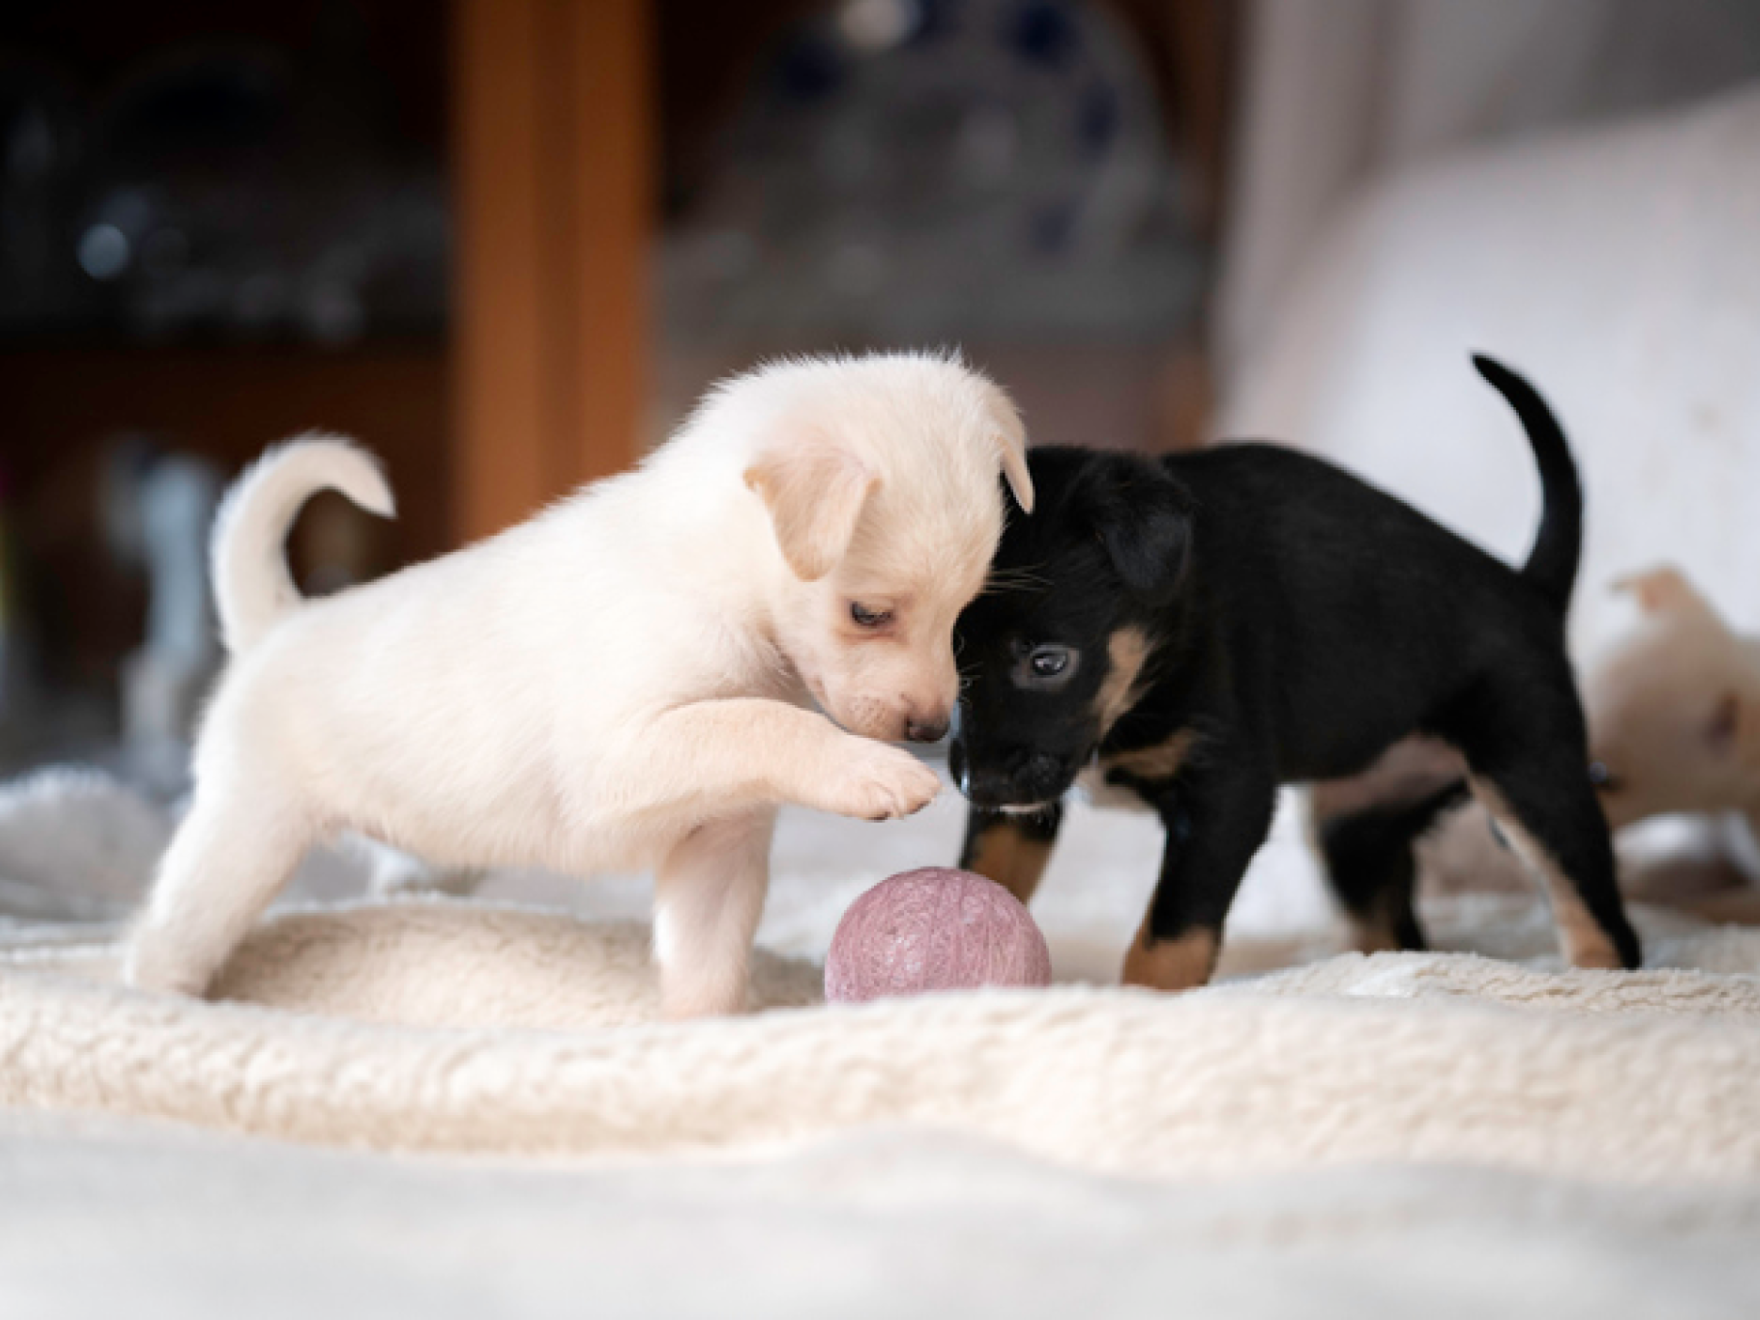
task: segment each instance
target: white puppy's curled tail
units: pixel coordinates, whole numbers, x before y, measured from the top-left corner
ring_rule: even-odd
[[[393,495],[375,458],[345,438],[312,433],[268,449],[230,488],[218,512],[210,545],[211,570],[224,645],[233,656],[246,652],[303,602],[287,566],[284,543],[295,517],[309,497],[323,489],[336,489],[361,508],[388,519],[395,514]]]

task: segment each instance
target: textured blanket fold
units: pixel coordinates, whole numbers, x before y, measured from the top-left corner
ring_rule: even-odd
[[[481,903],[425,900],[283,915],[253,937],[219,989],[234,1002],[204,1003],[135,994],[105,980],[111,954],[105,946],[15,950],[0,972],[0,1102],[150,1116],[303,1141],[388,1148],[618,1157],[769,1149],[854,1128],[915,1124],[993,1138],[1065,1165],[1140,1175],[1223,1175],[1376,1160],[1479,1163],[1604,1179],[1740,1181],[1760,1176],[1760,981],[1683,969],[1634,973],[1544,972],[1461,954],[1351,956],[1182,996],[1081,986],[891,1001],[852,1009],[815,1006],[816,967],[765,955],[754,979],[761,1012],[733,1021],[657,1024],[643,928]]]

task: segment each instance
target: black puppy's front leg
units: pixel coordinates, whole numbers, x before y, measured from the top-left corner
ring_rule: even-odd
[[[1160,877],[1143,922],[1124,961],[1122,982],[1167,991],[1189,989],[1206,983],[1214,969],[1224,920],[1249,862],[1268,834],[1275,805],[1276,779],[1253,761],[1215,762],[1187,768],[1176,780],[1161,786],[1134,786],[1157,807],[1167,831]]]
[[[960,867],[980,874],[1003,886],[1024,904],[1031,900],[1045,871],[1062,817],[1062,806],[1055,803],[1046,809],[1028,814],[1009,813],[972,808],[969,813],[967,831],[959,862]]]

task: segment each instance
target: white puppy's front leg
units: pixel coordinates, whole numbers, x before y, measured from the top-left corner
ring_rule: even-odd
[[[738,1013],[745,1009],[749,955],[767,889],[768,863],[775,812],[766,808],[733,819],[705,824],[678,843],[659,865],[656,876],[654,947],[660,970],[663,1012],[673,1019]]]
[[[665,712],[646,729],[633,755],[621,759],[616,776],[619,813],[654,826],[682,816],[708,820],[675,844],[657,868],[655,950],[660,965],[663,1011],[673,1018],[735,1013],[745,1007],[749,953],[768,884],[768,856],[777,803],[789,802],[873,820],[913,813],[934,797],[941,783],[933,771],[902,750],[845,733],[825,718],[785,703],[756,697],[701,702]]]
[[[758,698],[735,698],[691,704],[666,712],[653,721],[637,749],[619,769],[619,789],[625,809],[632,813],[689,811],[717,817],[748,807],[790,802],[841,815],[874,820],[911,815],[932,800],[942,786],[934,771],[902,749],[845,733],[823,717],[783,702]]]

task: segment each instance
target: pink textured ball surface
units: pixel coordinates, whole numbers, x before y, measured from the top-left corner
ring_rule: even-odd
[[[864,894],[848,909],[833,937],[826,962],[825,991],[829,1003],[855,1003],[890,996],[990,986],[1041,987],[1051,984],[1051,965],[1046,941],[1025,907],[1003,887],[975,873],[931,866],[892,876]]]

